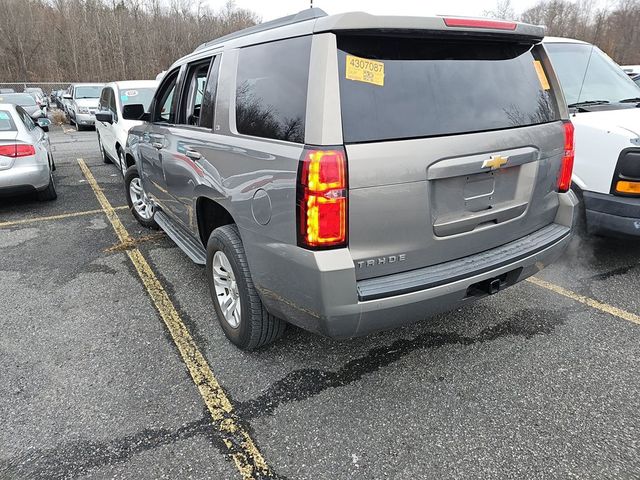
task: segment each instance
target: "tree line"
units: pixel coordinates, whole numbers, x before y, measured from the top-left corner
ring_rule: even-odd
[[[199,44],[255,24],[260,20],[253,11],[237,8],[231,0],[221,10],[212,10],[201,0],[0,0],[0,82],[106,81],[153,78],[177,59],[193,50]],[[483,12],[488,16],[518,20],[547,26],[547,35],[572,37],[596,44],[620,64],[640,64],[640,0],[612,0],[604,6],[597,0],[542,0],[524,12],[515,12],[509,0],[498,0],[495,9]]]
[[[153,79],[180,57],[194,50],[199,44],[257,23],[260,19],[250,10],[236,8],[232,0],[219,10],[208,8],[201,0],[0,0],[0,82],[110,81],[136,79]]]
[[[624,0],[610,1],[605,4],[597,0],[539,0],[537,4],[518,14],[512,7],[511,0],[498,0],[495,9],[483,12],[488,16],[521,21],[546,27],[546,34],[550,36],[569,37],[585,41],[596,45],[621,65],[640,64],[640,0]]]

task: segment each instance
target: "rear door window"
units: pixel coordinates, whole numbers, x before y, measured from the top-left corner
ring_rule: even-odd
[[[239,54],[236,90],[236,126],[239,133],[254,136],[300,143],[304,142],[305,121],[311,40],[311,36],[306,36],[243,48]]]
[[[447,135],[512,128],[555,121],[560,118],[558,106],[535,47],[504,42],[493,42],[477,39],[471,40],[418,39],[412,38],[344,35],[338,37],[338,53],[344,142],[351,143]]]
[[[202,112],[202,106],[205,93],[207,78],[212,60],[212,57],[208,59],[191,64],[187,67],[187,71],[184,83],[184,87],[179,118],[177,123],[194,126],[200,126],[200,120]]]

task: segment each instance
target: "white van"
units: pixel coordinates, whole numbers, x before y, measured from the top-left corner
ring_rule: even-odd
[[[96,115],[96,128],[100,150],[105,163],[114,163],[119,167],[123,175],[128,167],[125,158],[124,152],[128,133],[130,128],[141,123],[136,121],[125,120],[122,115],[122,108],[129,104],[141,104],[147,110],[159,83],[153,80],[141,80],[139,81],[124,81],[108,83],[102,90]]]
[[[546,37],[543,42],[559,78],[575,129],[575,162],[572,180],[574,190],[583,198],[584,218],[589,233],[634,235],[640,237],[640,107],[640,89],[617,64],[598,48],[588,43],[571,39]]]

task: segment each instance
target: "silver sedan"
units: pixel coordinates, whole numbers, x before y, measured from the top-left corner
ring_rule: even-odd
[[[57,196],[53,173],[55,166],[51,153],[48,136],[43,129],[50,125],[50,121],[45,118],[40,118],[35,121],[30,116],[21,106],[5,103],[0,103],[0,195],[9,195],[36,192],[39,200],[55,200]]]

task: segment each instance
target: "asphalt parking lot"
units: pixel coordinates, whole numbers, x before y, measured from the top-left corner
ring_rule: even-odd
[[[214,317],[203,269],[193,264],[163,233],[140,228],[127,210],[120,172],[100,158],[95,131],[77,132],[64,128],[51,130],[59,197],[56,202],[40,203],[28,197],[0,200],[0,365],[0,478],[211,478],[349,479],[506,478],[640,478],[640,242],[605,239],[576,239],[562,261],[543,271],[539,276],[464,309],[441,315],[409,327],[338,343],[291,327],[280,342],[252,354],[235,349],[225,338]]]

